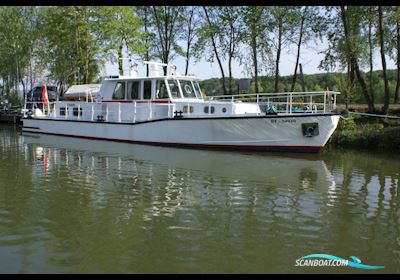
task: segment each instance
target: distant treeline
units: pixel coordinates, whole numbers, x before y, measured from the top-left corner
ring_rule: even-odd
[[[322,91],[326,90],[341,91],[341,81],[347,77],[347,73],[322,73],[318,74],[304,74],[304,91]],[[372,87],[375,94],[375,103],[379,104],[383,104],[384,100],[384,83],[382,70],[376,70],[372,72]],[[201,81],[200,85],[206,95],[223,95],[222,78],[213,78]],[[274,83],[274,77],[264,76],[259,76],[259,93],[264,93],[275,92]],[[288,75],[286,76],[281,76],[278,86],[278,92],[287,92],[291,91],[291,86],[293,78],[293,75]],[[253,78],[250,84],[252,88],[249,90],[239,90],[239,79],[233,77],[233,86],[234,90],[233,94],[255,93],[255,85]],[[366,104],[365,99],[361,92],[360,88],[356,87],[353,95],[348,97],[349,103],[353,103]],[[388,81],[390,92],[394,92],[396,87],[397,79],[397,70],[387,70]],[[346,97],[343,93],[338,96],[337,102],[343,104],[346,102]],[[302,85],[299,81],[295,86],[294,91],[299,92],[303,91]],[[390,102],[393,103],[394,99],[393,94],[390,98]]]

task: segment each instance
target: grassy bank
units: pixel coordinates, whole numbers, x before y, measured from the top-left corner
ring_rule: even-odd
[[[358,116],[352,116],[349,120],[340,119],[337,129],[330,140],[327,147],[330,148],[353,148],[365,150],[375,150],[400,152],[400,119],[397,120],[372,117]]]

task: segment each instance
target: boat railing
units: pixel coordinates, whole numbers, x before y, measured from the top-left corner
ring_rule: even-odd
[[[24,117],[28,117],[33,115],[41,117],[50,116],[54,111],[56,102],[47,102],[47,103],[40,101],[26,101],[22,110],[21,110]]]
[[[310,92],[293,92],[271,93],[238,94],[231,95],[210,96],[206,99],[210,102],[221,101],[235,103],[244,102],[255,103],[260,106],[261,112],[259,113],[281,113],[285,114],[302,113],[325,113],[334,111],[336,108],[336,96],[341,92],[329,91],[314,91]]]
[[[45,104],[42,102],[26,102],[23,110],[22,110],[24,117],[29,117],[33,116],[39,118],[49,118],[72,120],[98,121],[111,122],[129,122],[133,123],[158,119],[171,118],[176,117],[175,108],[175,104],[171,103],[154,103],[150,100],[146,102],[139,102],[133,101],[128,103],[112,102],[114,103],[102,102],[81,102],[77,101],[73,102],[66,101],[52,102]]]
[[[290,115],[298,113],[314,114],[327,113],[333,112],[336,108],[336,96],[340,92],[326,91],[320,92],[303,92],[248,94],[213,96],[206,99],[205,103],[191,102],[190,101],[186,104],[170,102],[164,103],[158,103],[153,100],[125,102],[90,102],[68,101],[49,102],[45,104],[42,102],[34,101],[26,102],[23,111],[24,117],[53,118],[59,119],[74,120],[115,122],[126,122],[133,123],[168,118],[216,116],[236,116],[242,114],[258,115],[273,114]],[[237,106],[248,104],[257,104],[258,108],[251,113],[247,113],[245,109],[237,111]],[[224,107],[223,113],[214,114],[216,102],[227,102],[233,105]]]

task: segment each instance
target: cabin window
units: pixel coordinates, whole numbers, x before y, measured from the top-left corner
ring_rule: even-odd
[[[65,116],[66,114],[66,108],[65,107],[61,107],[60,110],[59,114],[61,115],[59,116]]]
[[[156,98],[159,99],[167,99],[169,98],[165,82],[161,80],[159,80],[158,82],[157,80],[156,94]]]
[[[128,85],[128,90],[127,99],[132,100],[139,99],[139,82],[129,82]]]
[[[151,99],[151,81],[144,81],[143,98],[144,99]]]
[[[194,109],[193,106],[184,106],[183,109],[183,113],[193,113]]]
[[[195,90],[194,89],[192,85],[191,81],[189,81],[181,80],[180,83],[182,91],[184,97],[189,98],[196,98]]]
[[[73,116],[82,116],[83,111],[82,108],[73,108]]]
[[[124,99],[125,95],[125,82],[118,82],[115,87],[113,94],[112,99],[115,99],[119,100]]]
[[[180,98],[179,89],[178,83],[177,80],[168,80],[168,83],[170,90],[172,98]]]
[[[208,114],[210,111],[212,115],[215,111],[215,110],[214,106],[208,107],[210,106],[205,106],[204,109],[204,113],[206,113]]]

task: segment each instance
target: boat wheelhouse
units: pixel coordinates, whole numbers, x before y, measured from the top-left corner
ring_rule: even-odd
[[[339,115],[335,113],[337,92],[328,91],[318,92],[308,92],[264,93],[215,96],[205,96],[199,85],[200,79],[194,76],[184,76],[178,74],[175,67],[169,75],[160,75],[158,67],[164,64],[150,63],[151,69],[149,77],[138,77],[136,71],[131,71],[130,75],[122,76],[110,76],[103,79],[100,89],[95,97],[81,100],[63,100],[45,104],[41,102],[26,102],[23,121],[23,131],[29,132],[85,138],[157,145],[208,148],[234,148],[258,150],[299,151],[318,151],[324,146],[337,126]]]

